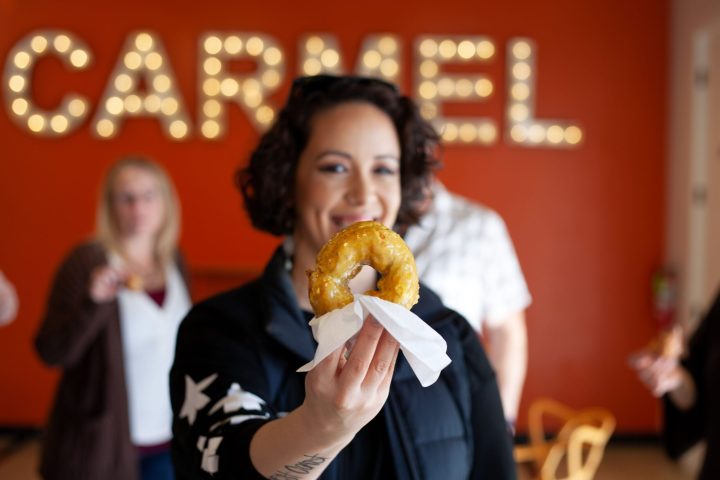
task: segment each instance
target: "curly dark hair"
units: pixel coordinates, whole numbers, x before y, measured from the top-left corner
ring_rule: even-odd
[[[296,219],[294,204],[296,170],[299,159],[309,140],[313,117],[320,112],[346,102],[366,102],[375,106],[388,115],[395,126],[401,148],[400,168],[401,202],[395,227],[400,228],[416,223],[421,215],[421,206],[429,194],[429,187],[433,171],[440,165],[436,155],[439,144],[439,138],[433,127],[422,118],[415,103],[408,97],[400,94],[395,86],[379,79],[360,77],[320,75],[311,77],[301,77],[295,80],[286,104],[271,127],[261,138],[257,147],[251,155],[247,166],[238,170],[235,175],[235,184],[242,194],[245,206],[254,227],[275,235],[287,235],[293,232]]]

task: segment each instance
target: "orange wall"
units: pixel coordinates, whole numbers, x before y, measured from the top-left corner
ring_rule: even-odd
[[[0,58],[4,59],[16,41],[35,28],[63,28],[72,31],[91,47],[96,61],[86,72],[68,72],[56,60],[44,60],[37,68],[34,89],[39,102],[52,107],[66,91],[76,91],[98,102],[128,31],[149,27],[161,35],[190,113],[196,114],[197,39],[202,32],[215,29],[264,32],[276,37],[289,57],[288,76],[297,70],[295,54],[301,34],[324,31],[338,35],[348,65],[355,65],[355,51],[368,33],[394,32],[405,42],[403,86],[409,90],[412,42],[421,33],[490,35],[501,50],[493,63],[482,69],[492,76],[498,93],[486,104],[465,107],[474,114],[493,117],[502,125],[505,88],[504,44],[513,36],[531,36],[538,46],[537,117],[576,119],[585,127],[586,143],[574,150],[518,148],[499,142],[491,147],[448,147],[442,177],[451,188],[495,208],[506,218],[535,300],[529,311],[530,365],[523,403],[540,395],[550,395],[576,406],[603,405],[617,414],[620,431],[640,433],[656,430],[657,407],[626,367],[627,354],[645,342],[654,331],[650,310],[649,275],[662,259],[668,9],[665,1],[647,0],[478,2],[469,0],[398,2],[365,0],[361,7],[328,0],[308,2],[163,2],[124,1],[107,6],[91,1],[0,0]],[[53,271],[68,249],[91,232],[97,184],[105,168],[122,153],[140,152],[153,156],[170,170],[183,201],[183,248],[193,268],[261,268],[277,240],[251,231],[231,182],[231,174],[257,140],[257,134],[237,107],[230,114],[230,136],[216,143],[198,139],[174,144],[164,138],[154,120],[129,120],[116,140],[100,141],[91,136],[87,127],[63,139],[40,139],[18,129],[3,111],[0,115],[0,267],[15,282],[21,298],[20,316],[15,323],[0,330],[0,424],[41,424],[49,407],[57,375],[39,363],[31,347]],[[273,100],[281,102],[285,88]]]

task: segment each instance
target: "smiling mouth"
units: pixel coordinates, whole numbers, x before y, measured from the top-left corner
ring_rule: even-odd
[[[337,227],[341,229],[345,228],[355,223],[362,221],[374,221],[379,222],[379,217],[376,217],[368,215],[345,215],[341,216],[332,216],[331,219],[332,223]]]

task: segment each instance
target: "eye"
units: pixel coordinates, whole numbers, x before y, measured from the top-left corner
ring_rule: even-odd
[[[344,173],[348,170],[346,166],[342,164],[338,163],[334,163],[330,164],[325,164],[318,167],[318,171],[326,173]]]
[[[386,165],[380,165],[376,167],[375,166],[374,173],[382,175],[396,175],[397,173],[397,168]]]
[[[115,195],[114,196],[114,201],[118,204],[124,205],[131,204],[134,202],[135,198],[132,194],[124,193],[119,193]]]

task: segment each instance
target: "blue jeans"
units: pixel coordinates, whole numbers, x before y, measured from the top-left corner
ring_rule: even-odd
[[[172,463],[170,450],[150,454],[140,455],[140,460],[141,480],[174,480],[175,478],[173,465]]]

